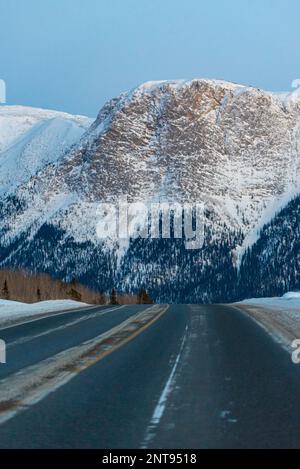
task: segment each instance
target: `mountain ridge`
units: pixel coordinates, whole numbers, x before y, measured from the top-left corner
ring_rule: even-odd
[[[133,265],[130,282],[123,277],[133,259],[129,259],[132,243],[121,249],[127,265],[122,273],[114,262],[120,251],[118,244],[104,244],[96,237],[97,205],[104,201],[116,202],[119,196],[127,195],[130,200],[180,202],[204,202],[208,215],[205,220],[208,229],[213,231],[212,243],[222,246],[222,239],[228,244],[223,277],[228,269],[228,258],[235,268],[233,258],[242,257],[246,249],[243,243],[247,238],[247,248],[257,240],[250,234],[274,217],[279,207],[299,192],[300,149],[300,102],[297,90],[292,93],[272,93],[245,86],[217,80],[197,79],[189,81],[167,81],[144,84],[109,101],[100,111],[96,119],[69,150],[40,169],[14,191],[12,198],[2,198],[2,212],[8,214],[0,223],[0,241],[10,254],[1,258],[2,265],[17,265],[21,260],[17,252],[24,252],[26,243],[36,252],[30,241],[41,242],[45,251],[45,239],[38,236],[44,225],[56,230],[60,246],[71,244],[81,257],[90,253],[107,258],[107,265],[101,268],[111,270],[111,282],[120,284],[120,288],[137,288],[137,281],[151,284],[153,277],[159,275],[159,267],[153,269],[149,263],[143,266],[143,255],[137,263],[144,272],[144,279]],[[84,263],[80,266],[59,267],[54,260],[58,246],[51,244],[49,265],[43,266],[66,278],[72,273],[84,276],[90,268]],[[179,256],[177,267],[182,269],[185,256],[178,245],[169,255],[174,257]],[[199,253],[204,271],[200,274],[193,272],[199,282],[206,274],[204,264],[212,261],[210,252],[204,260]],[[169,284],[177,265],[175,260],[165,276],[164,284]],[[210,284],[204,296],[214,301],[214,286]],[[36,263],[31,258],[30,266],[33,270],[43,268],[42,260]],[[61,263],[67,265],[68,259]]]

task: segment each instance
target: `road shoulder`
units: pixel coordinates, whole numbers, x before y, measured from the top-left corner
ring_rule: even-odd
[[[291,345],[293,341],[300,338],[300,311],[296,314],[294,310],[291,315],[291,312],[254,304],[247,304],[238,303],[229,305],[246,314],[269,333],[281,346],[289,352],[293,350]]]

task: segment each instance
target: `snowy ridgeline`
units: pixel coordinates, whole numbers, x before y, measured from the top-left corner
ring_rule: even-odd
[[[189,81],[149,82],[106,103],[95,120],[53,111],[12,106],[0,106],[0,224],[0,268],[24,269],[35,272],[46,272],[67,281],[74,277],[98,291],[109,291],[112,285],[119,291],[135,291],[144,286],[156,302],[199,303],[218,303],[233,302],[246,297],[278,295],[299,288],[298,243],[300,236],[300,125],[300,93],[274,93],[223,81],[196,79]],[[187,253],[179,243],[166,243],[162,240],[135,241],[131,243],[102,243],[96,235],[99,202],[116,202],[119,195],[126,195],[133,201],[205,202],[206,246],[202,251]]]
[[[0,180],[0,195],[11,193],[20,185],[29,181],[31,177],[48,164],[57,162],[73,145],[77,143],[94,120],[83,116],[75,116],[62,112],[19,106],[0,106],[0,165],[1,169]]]
[[[287,349],[290,351],[293,340],[300,339],[300,292],[289,292],[281,297],[267,298],[253,298],[236,303],[241,309],[245,311],[261,325],[278,341]]]
[[[41,219],[60,226],[77,242],[95,241],[95,203],[112,198],[119,194],[126,194],[133,199],[151,200],[158,198],[174,201],[204,201],[207,209],[213,212],[220,223],[241,231],[246,237],[245,244],[237,246],[237,255],[242,256],[246,247],[254,243],[263,224],[268,222],[299,190],[299,129],[300,99],[297,92],[276,94],[237,84],[215,80],[196,79],[192,80],[148,82],[106,103],[94,123],[92,119],[51,111],[13,106],[0,107],[0,195],[14,195],[21,203],[16,207],[5,201],[3,211],[10,214],[4,228],[5,241],[14,242],[21,236],[32,236]]]
[[[83,303],[70,300],[58,300],[46,301],[30,304],[0,299],[0,326],[6,325],[11,322],[15,322],[24,319],[32,318],[47,314],[48,313],[71,310],[89,305]]]

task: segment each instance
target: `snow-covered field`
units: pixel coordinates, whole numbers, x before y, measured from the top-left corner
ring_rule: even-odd
[[[27,320],[32,319],[36,317],[43,316],[53,312],[65,311],[83,307],[89,305],[82,303],[70,300],[60,300],[46,301],[30,304],[0,299],[0,325],[1,327],[23,320]]]
[[[283,346],[289,350],[291,350],[291,343],[296,339],[300,339],[300,292],[288,292],[283,297],[265,298],[256,298],[245,300],[236,304],[241,309],[251,316],[279,341]]]

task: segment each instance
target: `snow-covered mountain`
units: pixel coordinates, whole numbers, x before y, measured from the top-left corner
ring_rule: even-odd
[[[0,106],[0,195],[14,192],[19,185],[29,181],[31,177],[48,164],[58,161],[81,137],[94,120],[81,116],[75,116],[65,113],[19,106]]]
[[[0,159],[9,166],[8,161],[31,160],[32,155],[38,156],[28,172],[12,165],[8,171],[18,183],[4,190],[8,196],[2,198],[0,217],[0,229],[3,265],[20,265],[37,270],[45,270],[68,278],[73,275],[100,288],[107,288],[112,282],[120,288],[134,288],[143,285],[150,286],[158,299],[166,297],[165,292],[180,282],[181,292],[174,300],[198,298],[211,301],[231,295],[223,281],[232,267],[229,277],[234,281],[236,273],[232,264],[233,252],[242,255],[245,247],[256,241],[258,228],[273,218],[276,212],[299,192],[300,150],[300,96],[297,90],[292,93],[273,93],[222,81],[197,79],[190,81],[168,81],[147,83],[108,102],[85,134],[88,119],[60,116],[30,125],[25,117],[15,139],[13,129],[7,139],[0,136],[2,148]],[[103,246],[96,236],[97,208],[100,201],[116,200],[119,195],[128,195],[130,200],[156,200],[204,202],[207,216],[206,243],[202,252],[185,254],[178,244],[171,247],[148,240],[137,248],[139,241],[130,244],[121,261],[115,262],[117,253],[114,249]],[[61,145],[62,137],[70,126],[68,145]],[[56,138],[47,138],[52,132]],[[31,137],[27,146],[26,135]],[[161,261],[159,255],[168,258]],[[40,140],[48,144],[39,145]]]
[[[242,259],[240,269],[237,289],[240,298],[256,296],[259,297],[280,295],[290,290],[300,291],[300,197],[299,195],[292,200],[273,218],[271,222],[265,225],[260,232],[256,242],[252,245],[251,249],[247,249]],[[251,272],[256,274],[250,275]]]

